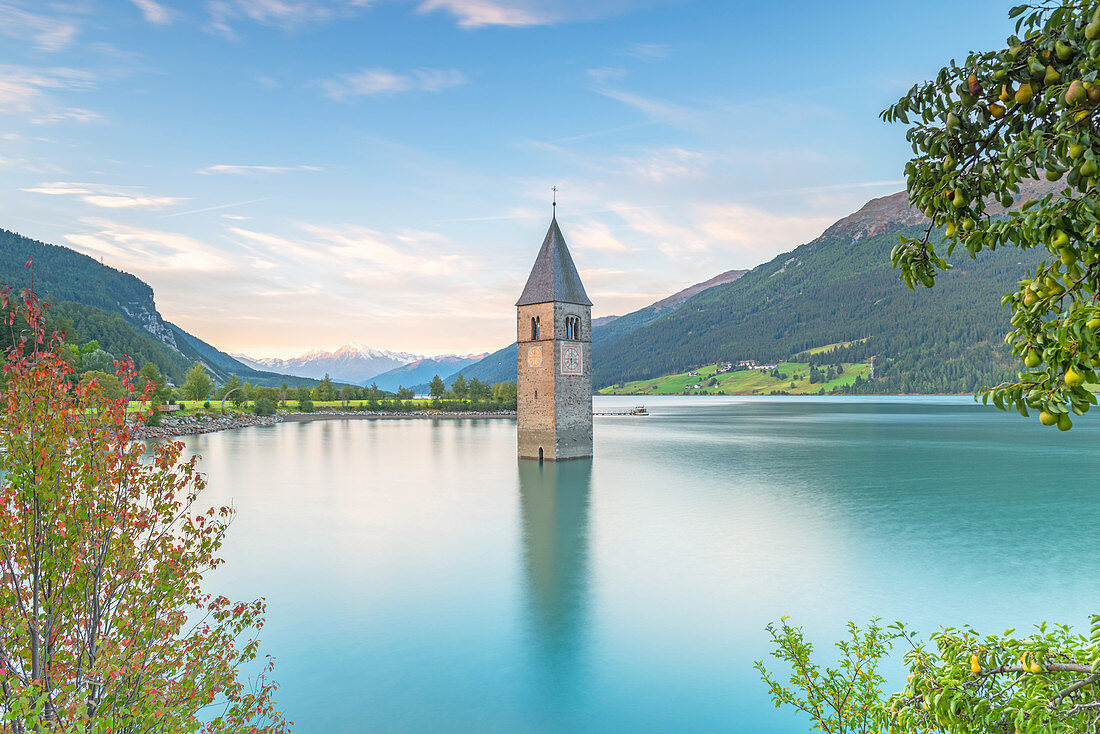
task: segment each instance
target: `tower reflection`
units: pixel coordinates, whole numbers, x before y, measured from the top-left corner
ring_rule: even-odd
[[[563,462],[540,462],[524,460],[519,462],[520,508],[524,548],[526,600],[531,629],[544,670],[558,686],[574,682],[579,652],[583,647],[586,630],[588,575],[588,518],[592,468],[590,458]]]

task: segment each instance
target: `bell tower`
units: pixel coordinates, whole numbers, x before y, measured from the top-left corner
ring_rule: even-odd
[[[593,452],[591,333],[591,305],[555,217],[552,220],[525,287],[517,303],[517,406],[518,454],[520,458],[555,460],[591,457]]]

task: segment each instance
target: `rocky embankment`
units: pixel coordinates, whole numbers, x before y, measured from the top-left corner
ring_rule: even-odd
[[[515,410],[489,411],[423,411],[321,411],[310,413],[281,413],[275,416],[244,415],[219,417],[203,416],[163,417],[160,426],[148,426],[138,429],[137,438],[151,439],[200,434],[252,426],[264,426],[282,422],[306,422],[318,420],[349,419],[456,418],[484,418],[515,417]]]
[[[148,439],[163,438],[207,433],[243,427],[275,424],[280,421],[277,416],[240,415],[242,416],[209,417],[203,416],[163,417],[160,426],[146,426],[137,430],[137,438]]]

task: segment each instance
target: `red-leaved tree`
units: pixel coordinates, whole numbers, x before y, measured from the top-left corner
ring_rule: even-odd
[[[150,460],[134,433],[142,418],[127,420],[126,401],[109,399],[95,383],[75,385],[61,353],[61,334],[48,334],[44,307],[32,293],[0,290],[0,305],[13,346],[7,349],[0,406],[0,730],[18,732],[115,733],[144,732],[284,732],[290,725],[274,707],[270,660],[258,661],[256,632],[263,624],[264,601],[238,603],[203,592],[202,577],[222,562],[217,556],[233,512],[228,508],[203,509],[197,502],[205,484],[194,459],[181,461],[182,443],[162,442]],[[133,389],[133,364],[121,362],[118,373],[128,391]]]

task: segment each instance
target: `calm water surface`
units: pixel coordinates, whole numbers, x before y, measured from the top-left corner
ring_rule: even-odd
[[[983,630],[1023,629],[1043,618],[1079,624],[1100,607],[1100,578],[1081,557],[1100,520],[1100,421],[1082,419],[1068,435],[976,405],[968,398],[649,398],[649,418],[596,418],[596,459],[558,465],[516,461],[514,421],[497,419],[297,422],[191,437],[187,447],[203,456],[213,503],[233,502],[239,510],[213,586],[235,598],[268,597],[269,621],[261,637],[278,662],[279,701],[299,732],[806,732],[806,722],[773,707],[751,664],[769,651],[764,624],[788,614],[821,643],[839,637],[847,620],[905,619],[925,633],[942,624],[972,624]],[[597,406],[630,406],[637,400],[605,398]]]

